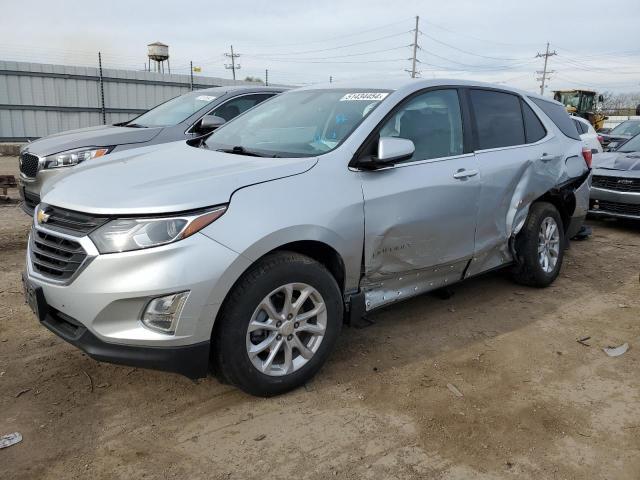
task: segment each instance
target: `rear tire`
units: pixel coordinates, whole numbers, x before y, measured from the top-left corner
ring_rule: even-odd
[[[564,231],[561,217],[555,206],[547,202],[537,202],[531,206],[526,222],[516,238],[515,248],[517,253],[518,261],[512,273],[513,279],[520,284],[537,287],[547,287],[555,280],[560,271],[564,255],[565,245]]]
[[[224,304],[212,340],[214,369],[223,379],[252,395],[269,396],[280,394],[302,385],[314,376],[324,363],[335,346],[343,321],[343,305],[341,293],[336,280],[324,266],[309,257],[293,252],[281,251],[266,256],[249,269],[236,284]]]

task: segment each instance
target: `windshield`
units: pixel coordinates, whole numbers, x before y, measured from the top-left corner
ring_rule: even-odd
[[[313,156],[326,153],[336,148],[390,92],[385,90],[321,89],[288,92],[259,105],[215,131],[207,141],[206,146],[211,149],[232,151],[239,154],[252,154],[260,156],[294,157]]]
[[[636,135],[636,136],[624,143],[618,150],[618,151],[623,152],[640,152],[640,135]]]
[[[214,96],[196,92],[192,92],[174,98],[152,109],[129,122],[128,126],[149,127],[155,127],[174,126],[186,119],[194,113],[203,108],[217,98]]]
[[[626,121],[616,126],[616,127],[611,130],[610,135],[625,135],[634,136],[640,133],[640,121]]]
[[[573,107],[577,109],[579,106],[579,95],[575,92],[568,93],[564,92],[556,94],[555,99],[562,103],[566,106]]]

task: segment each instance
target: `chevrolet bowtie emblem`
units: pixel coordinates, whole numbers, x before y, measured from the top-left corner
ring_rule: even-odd
[[[48,214],[44,211],[40,209],[39,209],[37,213],[37,220],[38,224],[42,224],[47,222],[50,217],[50,214]]]

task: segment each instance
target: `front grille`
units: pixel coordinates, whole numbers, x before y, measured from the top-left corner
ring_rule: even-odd
[[[20,155],[20,170],[25,176],[33,178],[37,175],[39,164],[39,158],[35,155],[28,153],[24,153]]]
[[[30,249],[30,254],[31,262],[35,271],[45,277],[60,281],[64,281],[71,278],[88,256],[80,244],[75,241],[60,237],[54,234],[33,229],[31,234]]]
[[[591,208],[594,211],[606,212],[619,214],[636,216],[640,216],[640,204],[628,204],[616,202],[604,201],[601,200],[596,203],[594,201]],[[593,207],[598,204],[598,209]]]
[[[40,198],[38,195],[28,192],[25,190],[23,191],[24,199],[24,204],[26,208],[30,213],[32,215],[35,208],[40,202]]]
[[[619,191],[640,193],[640,178],[608,177],[610,176],[593,176],[592,181],[592,185],[593,187]]]
[[[108,217],[95,216],[88,214],[64,209],[44,204],[40,205],[40,211],[44,213],[46,217],[46,228],[75,236],[85,236],[108,221]]]

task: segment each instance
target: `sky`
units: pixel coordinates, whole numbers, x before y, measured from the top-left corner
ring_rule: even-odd
[[[189,61],[202,68],[202,75],[231,78],[231,71],[225,68],[230,45],[240,54],[238,79],[251,76],[263,79],[268,68],[270,83],[299,85],[361,78],[408,77],[416,16],[420,16],[417,54],[419,74],[424,78],[460,78],[502,83],[532,91],[540,90],[537,71],[543,70],[543,58],[536,58],[550,44],[549,68],[552,72],[546,90],[581,88],[619,92],[640,91],[640,2],[636,0],[616,0],[614,9],[605,8],[602,0],[569,0],[503,1],[499,0],[395,1],[366,0],[309,2],[302,0],[168,1],[20,0],[2,0],[0,20],[0,60],[9,60],[95,66],[101,50],[105,67],[143,70],[146,60],[147,44],[158,40],[169,45],[171,72],[189,74]]]

